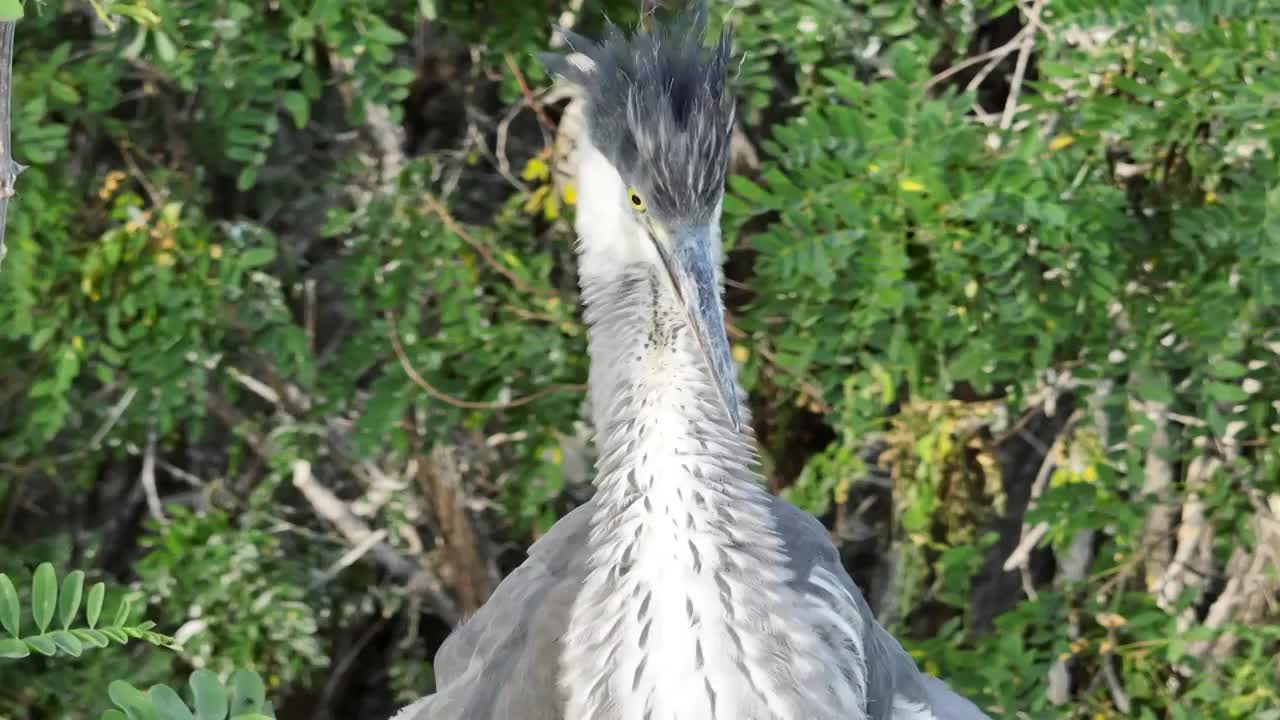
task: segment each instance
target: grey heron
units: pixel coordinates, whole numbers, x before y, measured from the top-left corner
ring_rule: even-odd
[[[816,519],[763,490],[748,414],[734,371],[722,313],[719,222],[736,104],[726,80],[731,58],[728,33],[706,46],[707,17],[700,3],[669,26],[628,36],[611,25],[602,43],[566,33],[572,53],[547,59],[551,71],[579,87],[586,100],[587,137],[577,150],[579,279],[589,331],[590,397],[598,453],[595,496],[565,517],[531,547],[527,561],[504,580],[484,606],[450,635],[435,658],[437,692],[400,711],[396,720],[975,720],[988,717],[941,682],[922,673],[901,646],[874,618],[862,594],[843,568],[828,533]]]

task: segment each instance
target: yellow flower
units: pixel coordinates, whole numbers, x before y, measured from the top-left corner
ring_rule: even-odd
[[[840,505],[844,505],[848,500],[850,484],[847,478],[841,478],[837,483],[833,493],[835,502]]]
[[[917,193],[925,191],[924,185],[914,180],[905,178],[900,180],[898,184],[900,189],[905,192]]]
[[[217,260],[222,256],[222,246],[219,244],[212,244],[209,249],[209,254],[212,259]]]
[[[535,156],[529,160],[522,172],[521,176],[525,181],[544,180],[549,177],[549,168],[546,162],[542,158]]]
[[[750,350],[741,344],[735,344],[732,349],[732,356],[734,361],[738,363],[746,363],[750,357]]]
[[[1050,150],[1055,152],[1070,146],[1074,143],[1074,136],[1063,134],[1055,137],[1051,140],[1048,146]]]

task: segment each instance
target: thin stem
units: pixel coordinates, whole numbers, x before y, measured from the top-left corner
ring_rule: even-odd
[[[569,391],[574,392],[583,392],[587,388],[584,384],[552,385],[534,393],[503,402],[470,401],[455,397],[438,389],[428,382],[416,371],[402,346],[396,327],[395,314],[387,310],[384,315],[387,326],[388,336],[394,352],[401,367],[410,380],[433,398],[460,409],[497,410],[515,408],[537,400],[553,393]]]
[[[11,148],[11,121],[12,61],[16,21],[0,22],[0,265],[6,254],[4,232],[9,201],[15,194],[16,179],[25,168],[14,161]]]

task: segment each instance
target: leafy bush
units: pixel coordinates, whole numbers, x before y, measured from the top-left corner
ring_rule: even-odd
[[[191,707],[168,685],[155,685],[145,694],[124,681],[113,682],[109,690],[112,700],[119,709],[108,710],[101,716],[101,720],[193,720],[265,720],[276,717],[270,702],[266,701],[263,681],[256,673],[242,670],[233,673],[227,685],[223,685],[215,674],[206,670],[196,670],[188,679],[193,701]]]
[[[430,660],[451,623],[475,608],[536,536],[590,493],[590,432],[581,415],[586,364],[574,269],[573,104],[551,91],[534,59],[560,18],[591,36],[607,14],[630,25],[636,3],[373,2],[46,3],[18,26],[13,148],[27,170],[10,211],[0,301],[0,556],[5,571],[51,561],[119,580],[182,646],[176,653],[136,643],[54,665],[20,661],[20,692],[0,686],[0,715],[94,717],[105,708],[109,680],[175,685],[194,668],[212,694],[214,672],[241,698],[235,667],[262,674],[282,716],[321,697],[335,716],[379,717],[430,689]],[[1280,83],[1269,70],[1277,50],[1277,8],[1238,0],[907,2],[737,0],[720,13],[738,31],[740,134],[724,217],[731,336],[753,404],[770,486],[829,523],[849,569],[922,665],[1000,717],[1270,717],[1280,705],[1274,552],[1280,504]],[[111,697],[126,717],[184,717],[176,693],[114,687]],[[55,623],[56,610],[30,637],[4,623],[7,654],[93,626]]]
[[[35,634],[23,633],[23,605],[14,584],[7,574],[0,573],[0,624],[10,637],[0,639],[0,658],[24,658],[34,652],[44,656],[67,655],[78,658],[88,648],[105,648],[113,641],[123,646],[130,638],[141,639],[158,646],[170,646],[173,640],[151,630],[155,623],[147,621],[134,625],[129,622],[133,607],[127,597],[119,600],[111,623],[99,624],[105,599],[105,582],[92,584],[86,596],[84,592],[85,575],[81,570],[68,573],[59,585],[53,566],[44,562],[34,572],[28,601]],[[76,622],[83,603],[85,615],[82,626]]]

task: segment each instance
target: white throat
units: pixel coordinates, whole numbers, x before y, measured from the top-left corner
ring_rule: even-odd
[[[805,613],[788,617],[798,602],[781,540],[771,525],[770,502],[756,473],[753,441],[748,428],[735,433],[717,419],[718,394],[654,252],[636,239],[616,195],[624,190],[605,160],[589,150],[580,162],[581,283],[590,335],[592,401],[598,448],[596,509],[590,539],[589,574],[573,606],[561,660],[560,684],[566,695],[566,720],[708,720],[712,718],[774,720],[862,719],[859,689],[832,683],[826,692],[795,693],[795,682],[826,679],[836,663],[829,640],[807,622]]]

